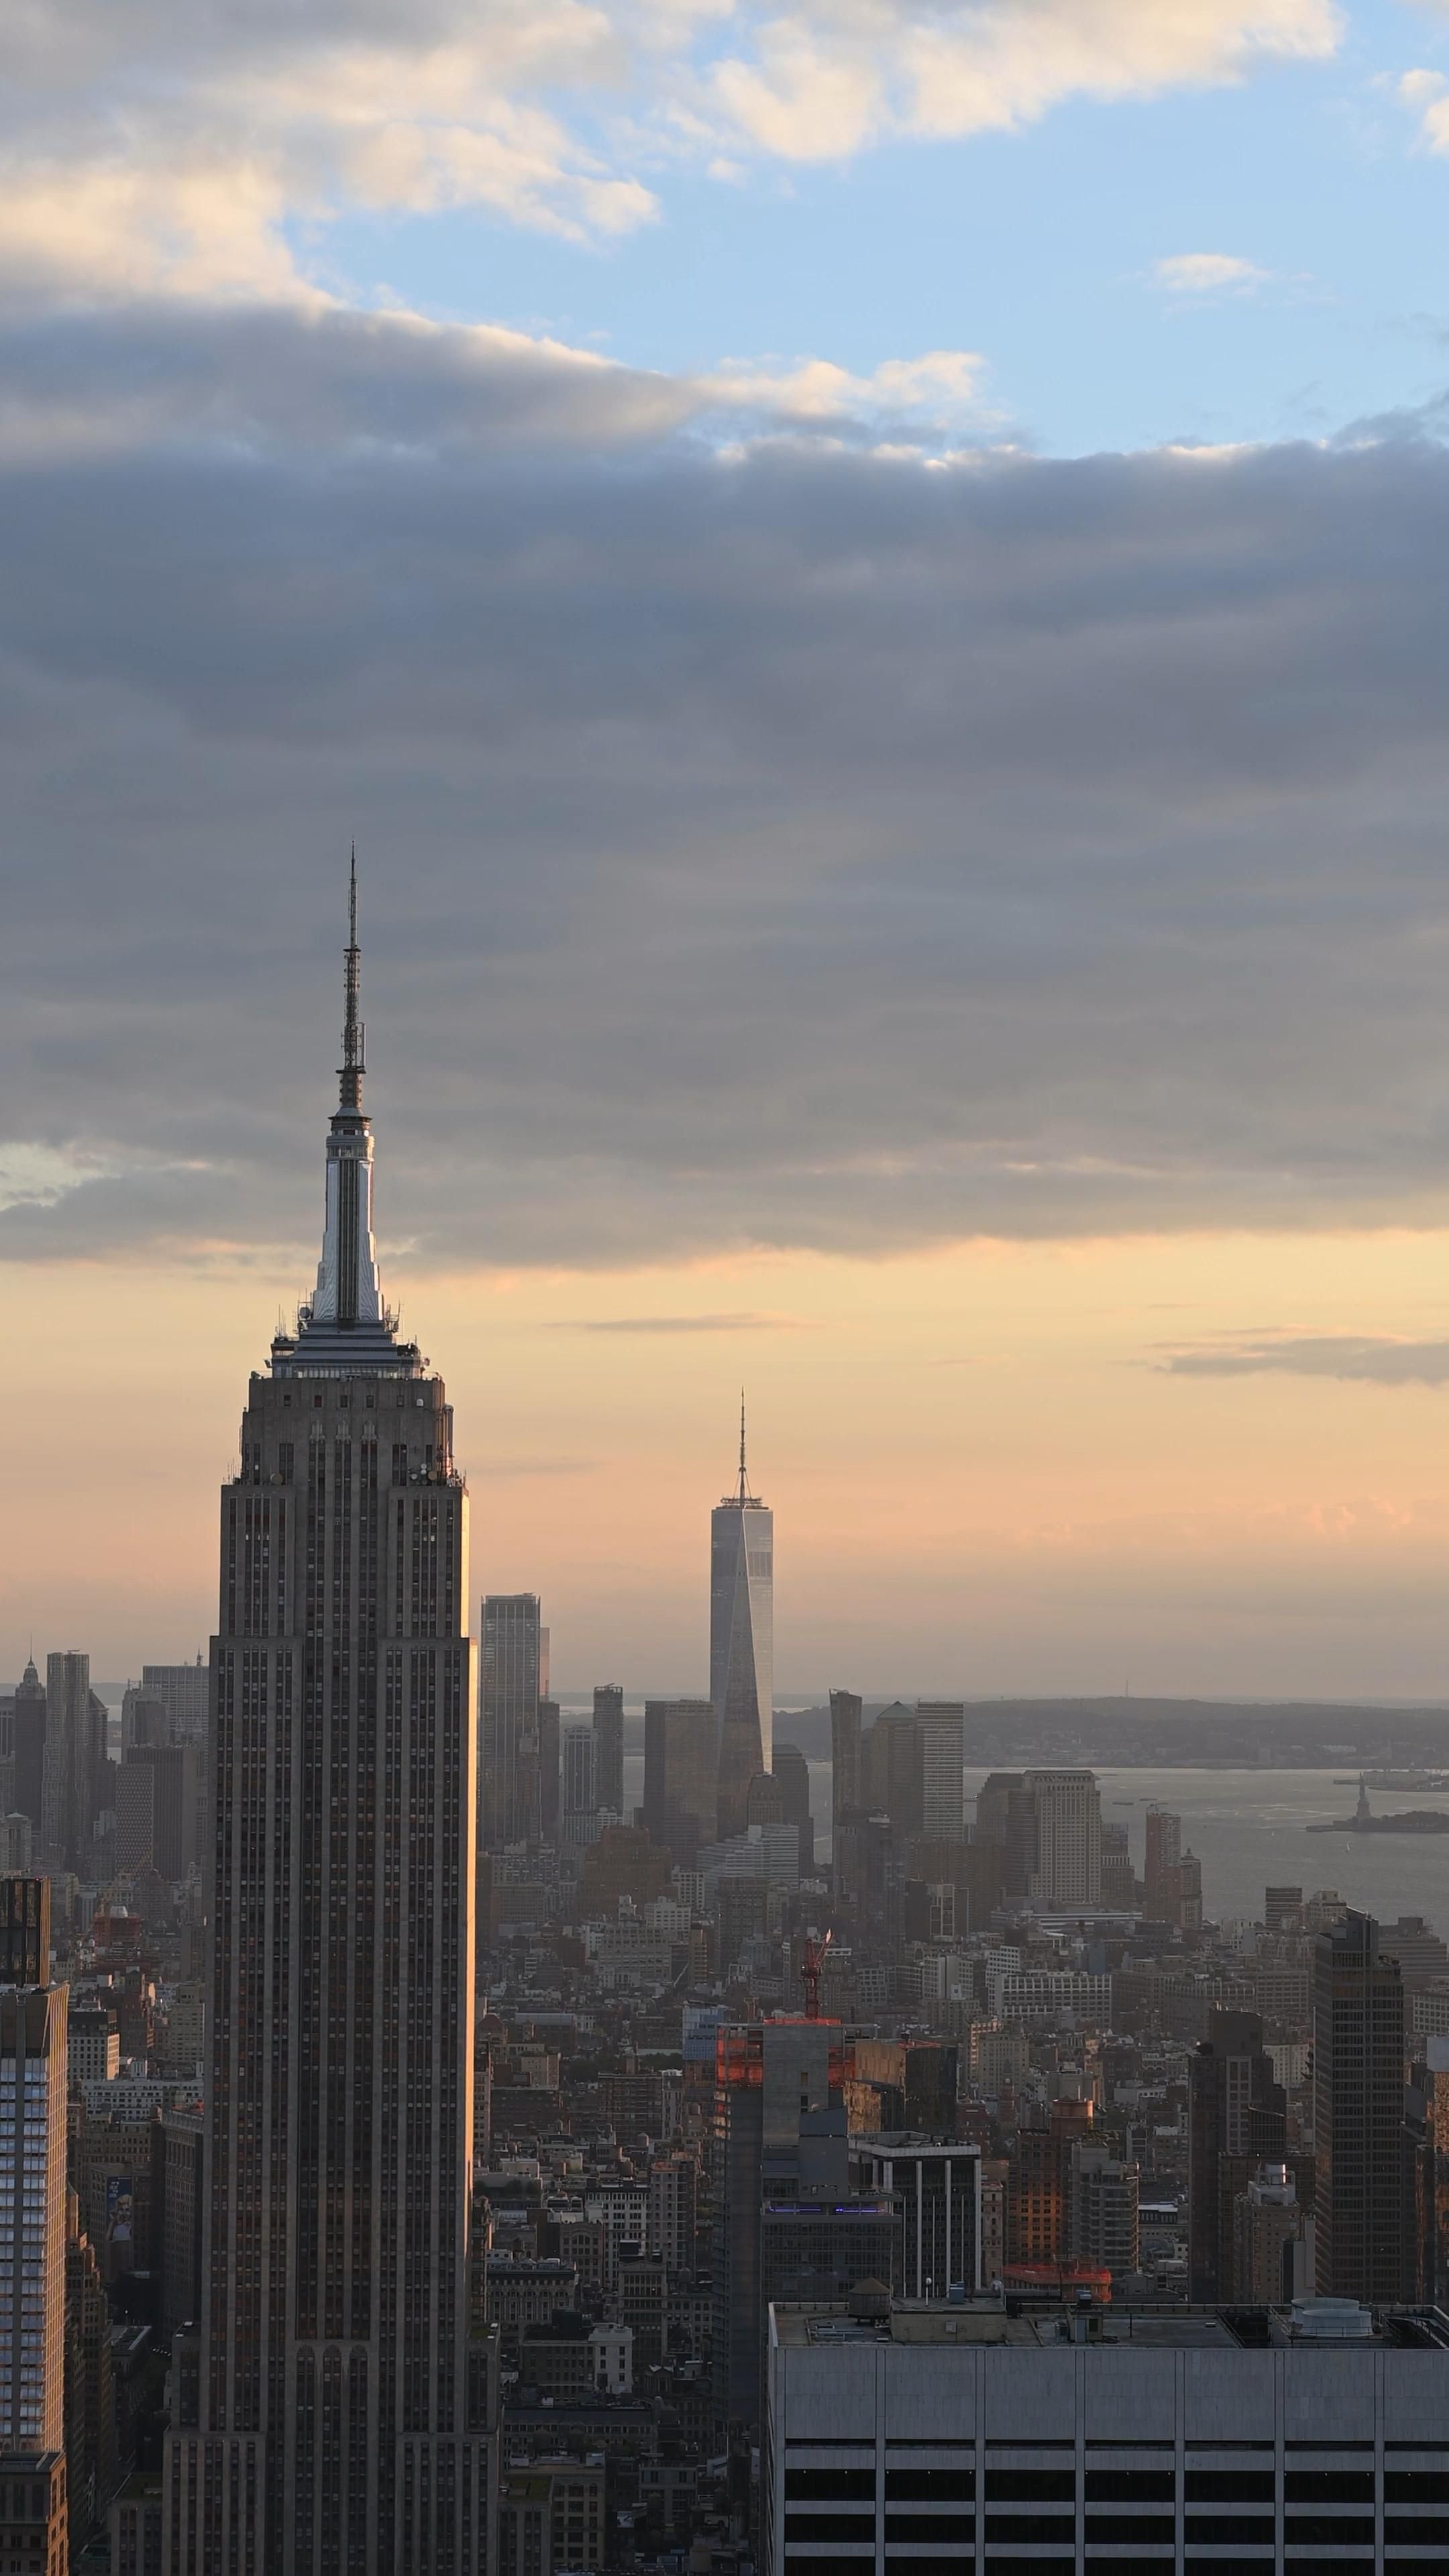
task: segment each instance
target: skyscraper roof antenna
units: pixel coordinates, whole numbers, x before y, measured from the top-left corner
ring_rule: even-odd
[[[359,1016],[360,974],[360,953],[357,941],[357,890],[355,840],[351,848],[349,891],[349,941],[345,956],[345,1014],[343,1036],[343,1063],[340,1069],[340,1105],[343,1111],[359,1112],[361,1107],[361,1078],[365,1070],[364,1031]]]
[[[742,1504],[749,1498],[746,1471],[746,1436],[745,1391],[742,1386],[741,1395],[739,1478],[739,1488],[738,1499]]]

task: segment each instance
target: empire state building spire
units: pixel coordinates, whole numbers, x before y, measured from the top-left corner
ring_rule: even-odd
[[[345,1004],[338,1109],[331,1120],[327,1147],[324,1240],[314,1296],[299,1320],[302,1334],[309,1338],[321,1333],[391,1339],[392,1323],[382,1303],[372,1230],[372,1133],[361,1105],[366,1039],[360,1017],[360,951],[357,939],[357,887],[354,848],[349,887],[349,939],[345,954]]]
[[[365,1070],[365,1035],[359,1017],[360,979],[360,951],[357,940],[357,880],[354,842],[351,852],[349,891],[349,942],[345,955],[345,1012],[343,1036],[343,1066],[339,1068],[341,1111],[361,1113],[361,1078]]]

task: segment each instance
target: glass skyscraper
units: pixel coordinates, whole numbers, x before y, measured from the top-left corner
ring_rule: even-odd
[[[719,1732],[717,1831],[722,1839],[744,1832],[750,1780],[771,1769],[773,1708],[773,1513],[749,1491],[746,1468],[744,1407],[742,1401],[738,1487],[713,1510],[711,1528],[711,1643],[710,1696]]]

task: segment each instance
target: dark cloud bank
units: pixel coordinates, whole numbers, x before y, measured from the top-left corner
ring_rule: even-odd
[[[311,1237],[337,1009],[346,842],[359,837],[381,1225],[404,1259],[604,1262],[757,1241],[871,1249],[973,1233],[1440,1219],[1449,1131],[1448,456],[1405,427],[1336,448],[1056,461],[880,455],[858,425],[719,451],[704,390],[399,322],[156,311],[0,326],[0,755],[7,783],[0,1117],[7,1138],[96,1151],[111,1175],[0,1216],[0,1249],[16,1257]]]

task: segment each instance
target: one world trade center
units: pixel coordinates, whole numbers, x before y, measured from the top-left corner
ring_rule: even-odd
[[[772,1758],[773,1514],[749,1489],[746,1470],[744,1405],[742,1398],[738,1488],[713,1510],[711,1540],[711,1695],[719,1736],[717,1833],[724,1839],[745,1831],[748,1793],[752,1777],[770,1770]]]

